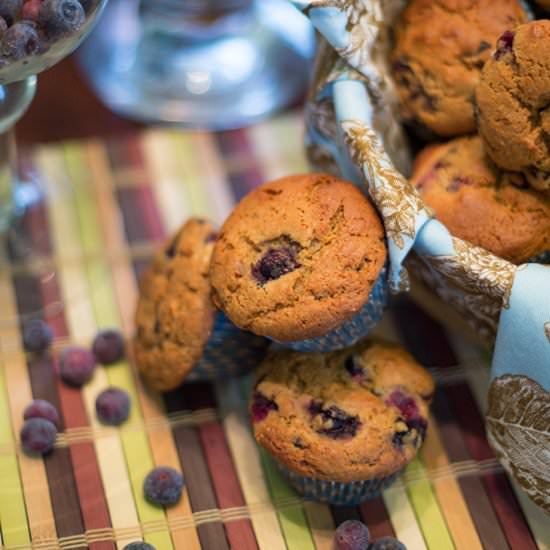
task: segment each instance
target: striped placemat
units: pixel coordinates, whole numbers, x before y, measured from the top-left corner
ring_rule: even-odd
[[[160,241],[193,213],[222,222],[236,200],[261,181],[308,169],[302,154],[302,130],[299,116],[289,115],[251,129],[216,134],[153,130],[111,141],[88,140],[34,148],[22,156],[22,171],[42,184],[46,199],[28,212],[22,228],[39,252],[25,269],[15,265],[0,269],[0,546],[4,549],[115,549],[141,537],[161,550],[227,550],[331,550],[334,526],[348,518],[363,518],[376,537],[393,533],[412,550],[550,548],[548,520],[508,479],[485,440],[482,419],[487,381],[487,357],[469,343],[446,331],[407,299],[397,299],[380,330],[386,337],[403,341],[419,360],[431,368],[438,382],[429,436],[422,450],[401,479],[377,499],[357,508],[346,509],[302,501],[280,478],[269,457],[256,447],[247,423],[246,398],[250,380],[243,379],[221,384],[193,384],[161,396],[142,387],[130,360],[98,370],[92,382],[81,391],[63,386],[55,375],[57,350],[71,342],[89,344],[97,329],[116,326],[131,336],[138,275]],[[17,444],[23,409],[32,397],[46,398],[58,406],[64,418],[55,452],[43,460],[22,455]],[[141,492],[142,477],[155,465],[171,465],[183,471],[187,483],[184,497],[176,507],[164,511],[147,504]],[[109,384],[128,390],[134,403],[129,421],[122,429],[106,428],[94,419],[94,397]],[[38,358],[22,353],[19,320],[43,315],[56,334],[52,354]]]

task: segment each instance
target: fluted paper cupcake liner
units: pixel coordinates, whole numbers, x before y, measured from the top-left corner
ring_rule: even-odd
[[[244,375],[257,367],[265,355],[270,342],[266,339],[242,330],[237,327],[221,312],[217,312],[211,335],[204,350],[202,358],[197,362],[185,380],[189,382],[222,379]]]
[[[385,266],[380,273],[370,294],[367,302],[357,314],[340,326],[321,337],[293,342],[277,343],[285,347],[304,352],[326,352],[349,347],[368,335],[378,324],[381,320],[388,303],[388,293],[387,270]]]
[[[352,507],[357,506],[366,501],[376,498],[381,494],[382,490],[392,484],[398,476],[400,472],[381,478],[375,478],[368,480],[349,482],[341,482],[315,479],[297,474],[280,463],[276,463],[283,476],[299,495],[307,499],[327,503],[338,506],[348,506]]]

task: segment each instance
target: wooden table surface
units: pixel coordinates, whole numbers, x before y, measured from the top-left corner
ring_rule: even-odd
[[[142,125],[118,117],[108,110],[94,94],[80,70],[73,55],[52,68],[39,75],[37,93],[30,108],[17,125],[17,137],[21,145],[27,145],[39,142],[48,142],[72,138],[80,138],[94,136],[119,135],[133,131]]]

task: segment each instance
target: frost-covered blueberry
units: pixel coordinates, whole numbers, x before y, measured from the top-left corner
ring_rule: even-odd
[[[51,344],[53,337],[52,329],[41,319],[32,319],[25,322],[23,326],[23,345],[25,350],[29,352],[39,352],[47,350]]]
[[[59,371],[61,379],[67,384],[76,387],[81,387],[92,378],[96,365],[94,355],[88,350],[84,348],[75,346],[64,349],[60,356],[59,365]]]
[[[270,411],[274,410],[278,410],[278,406],[276,402],[267,398],[268,397],[257,391],[255,391],[252,399],[251,412],[252,422],[255,423],[259,422],[265,419],[268,415]]]
[[[370,539],[370,534],[368,528],[363,522],[356,520],[346,520],[338,526],[335,532],[334,539],[334,550],[368,550]]]
[[[120,425],[128,419],[130,408],[130,399],[127,393],[119,388],[112,387],[104,390],[97,396],[95,406],[98,419],[105,424],[112,425]]]
[[[119,361],[125,356],[124,340],[120,332],[114,329],[107,329],[99,332],[94,339],[92,346],[92,351],[94,354],[97,361],[104,365],[109,365]]]
[[[33,454],[45,454],[52,450],[54,445],[57,433],[57,427],[51,422],[42,418],[30,418],[24,422],[20,434],[21,445],[26,452]]]
[[[27,420],[31,418],[42,418],[51,422],[57,427],[59,427],[59,413],[53,404],[43,399],[34,399],[25,409],[23,415],[24,420]]]
[[[18,60],[37,53],[40,44],[40,40],[37,32],[33,25],[29,22],[23,21],[19,21],[8,28],[2,36],[1,45],[1,50],[3,55],[14,60]]]
[[[84,23],[86,17],[84,9],[81,3],[77,0],[44,0],[40,6],[39,19],[40,23],[52,34],[65,34],[74,32],[80,29]]]
[[[382,537],[373,543],[367,550],[407,550],[406,546],[402,543],[396,539],[392,537]]]
[[[184,482],[181,474],[173,468],[165,466],[161,466],[152,470],[147,476],[144,481],[143,488],[146,499],[156,505],[167,506],[175,504],[180,499]]]
[[[6,21],[7,25],[11,25],[20,13],[23,1],[24,0],[2,0],[0,3],[0,16]]]
[[[252,274],[258,283],[263,285],[269,281],[278,279],[282,276],[295,270],[302,266],[297,260],[295,252],[290,248],[284,247],[282,248],[269,248],[267,251],[252,268]]]
[[[157,550],[155,549],[157,548],[152,545],[142,541],[138,541],[130,543],[123,548],[123,550]]]

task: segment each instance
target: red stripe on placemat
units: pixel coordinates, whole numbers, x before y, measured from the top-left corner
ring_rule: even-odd
[[[82,534],[84,530],[68,448],[55,449],[55,450],[43,458],[46,472],[57,533],[58,537],[67,537]],[[56,386],[56,375],[51,358],[46,355],[33,355],[28,358],[27,363],[29,376],[33,397],[48,400],[59,410],[60,404]],[[13,278],[14,287],[19,314],[24,315],[41,309],[41,298],[39,282],[36,278],[25,275],[18,275]],[[64,429],[63,422],[60,418],[60,430]]]
[[[199,425],[199,435],[217,498],[218,504],[221,509],[246,506],[245,500],[241,490],[236,471],[221,423],[217,421],[213,421]],[[242,550],[257,550],[258,547],[251,522],[247,519],[228,522],[224,525],[231,548]],[[207,408],[217,409],[217,405],[211,385],[207,383],[194,383],[186,393],[191,410],[197,410]]]
[[[413,303],[406,299],[396,300],[394,317],[396,325],[408,349],[421,364],[442,367],[456,365],[456,358],[448,343],[445,332],[441,326]],[[458,477],[458,482],[484,548],[488,550],[503,550],[510,547],[481,479],[473,477]],[[464,439],[464,434],[457,423],[449,406],[447,395],[443,387],[438,387],[434,397],[432,408],[434,412],[442,441],[450,461],[456,462],[472,460]]]
[[[111,527],[110,517],[102,483],[101,476],[93,443],[87,442],[72,445],[68,449],[72,463],[72,469],[79,499],[79,503],[86,531]],[[84,403],[79,390],[64,385],[55,375],[56,384],[60,411],[64,421],[65,428],[77,428],[89,426]],[[52,251],[49,237],[47,216],[44,207],[34,207],[28,218],[28,226],[33,245],[41,254],[50,255]],[[41,300],[42,304],[49,304],[62,299],[56,277],[41,282],[40,286]],[[60,311],[46,319],[56,337],[68,337],[68,332],[64,312]],[[90,543],[89,548],[93,550],[114,550],[115,543],[108,541]]]
[[[482,480],[499,518],[502,528],[506,535],[512,549],[520,548],[524,550],[536,550],[537,546],[529,528],[507,477],[504,472],[484,474]],[[496,457],[485,437],[484,424],[475,400],[467,383],[458,383],[446,387],[445,389],[456,418],[463,431],[465,442],[472,457],[479,462]]]
[[[236,201],[238,201],[252,190],[263,182],[263,176],[261,171],[257,164],[249,141],[249,137],[244,129],[220,132],[215,135],[217,144],[224,158],[236,158],[240,159],[239,166],[246,163],[246,169],[242,170],[231,169],[232,163],[228,163],[228,178]]]
[[[184,426],[174,426],[173,433],[179,457],[183,470],[191,504],[194,513],[207,510],[213,510],[218,508],[214,490],[207,466],[207,462],[203,453],[199,435],[197,429]],[[206,523],[196,527],[202,547],[205,550],[229,550],[229,546],[222,523]],[[188,392],[180,388],[174,391],[164,394],[165,407],[169,413],[177,412],[188,409],[185,402],[185,397]]]
[[[368,526],[372,540],[387,536],[395,536],[395,532],[392,525],[389,517],[382,497],[381,496],[363,503],[360,507],[360,512],[363,520]]]

